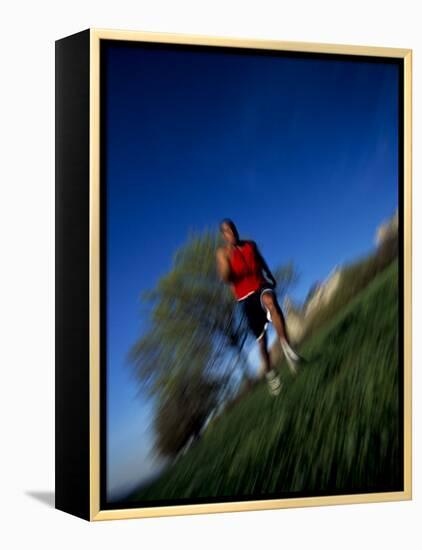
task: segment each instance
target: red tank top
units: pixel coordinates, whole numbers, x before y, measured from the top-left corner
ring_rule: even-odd
[[[262,273],[262,268],[258,258],[255,253],[255,245],[249,241],[243,241],[241,245],[237,245],[231,249],[231,253],[229,256],[230,267],[233,275],[232,286],[235,296],[239,300],[259,289],[266,281]]]

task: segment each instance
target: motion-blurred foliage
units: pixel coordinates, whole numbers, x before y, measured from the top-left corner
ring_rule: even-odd
[[[172,387],[172,391],[161,399],[157,413],[155,423],[156,431],[158,435],[157,442],[157,450],[161,455],[170,456],[179,453],[189,442],[198,439],[202,429],[209,416],[210,412],[218,405],[219,400],[220,384],[204,378],[201,373],[195,373],[191,376],[181,376]]]

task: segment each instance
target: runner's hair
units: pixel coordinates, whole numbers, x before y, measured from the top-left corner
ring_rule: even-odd
[[[220,223],[220,232],[224,223],[225,224],[229,226],[235,235],[238,240],[239,240],[239,233],[235,224],[232,220],[228,218],[224,218]]]

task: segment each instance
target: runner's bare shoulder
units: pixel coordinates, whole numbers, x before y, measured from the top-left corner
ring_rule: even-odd
[[[228,257],[228,249],[226,246],[222,246],[217,248],[216,255],[218,259],[227,259]]]

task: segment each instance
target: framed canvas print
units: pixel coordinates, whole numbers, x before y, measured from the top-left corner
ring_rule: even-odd
[[[411,51],[406,49],[268,41],[248,39],[90,29],[56,41],[56,508],[87,520],[98,520],[411,499]]]

